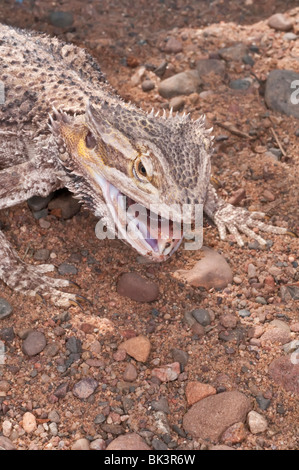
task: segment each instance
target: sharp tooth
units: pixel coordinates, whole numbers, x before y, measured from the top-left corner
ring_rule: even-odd
[[[125,211],[126,209],[126,196],[120,194],[117,199],[119,205],[122,210]]]
[[[119,190],[111,184],[110,185],[109,189],[111,200],[116,200],[119,193]]]
[[[165,255],[169,254],[171,250],[172,250],[173,244],[171,240],[168,240],[158,239],[158,243],[159,253]]]
[[[141,233],[144,238],[146,239],[147,237],[147,228],[146,224],[145,224],[141,221],[139,221],[137,225],[138,229]]]

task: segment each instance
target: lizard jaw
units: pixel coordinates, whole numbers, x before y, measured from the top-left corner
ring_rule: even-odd
[[[129,209],[136,203],[132,199],[126,196],[102,176],[95,174],[96,180],[100,186],[107,206],[118,232],[118,236],[128,243],[137,251],[144,256],[158,262],[164,261],[170,257],[179,247],[183,239],[183,235],[178,238],[171,238],[171,232],[174,236],[172,229],[172,221],[169,221],[168,232],[163,232],[162,225],[162,218],[158,215],[153,213],[144,206],[137,204],[137,210],[141,210],[143,216],[136,218],[134,213]],[[152,228],[152,221],[156,222],[156,228]]]

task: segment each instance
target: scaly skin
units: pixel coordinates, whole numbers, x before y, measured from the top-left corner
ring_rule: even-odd
[[[163,239],[164,233],[145,234],[146,228],[138,228],[137,235],[125,230],[126,224],[122,219],[127,209],[137,203],[145,210],[158,204],[156,219],[172,217],[171,227],[182,222],[182,208],[185,203],[190,209],[196,204],[202,204],[205,212],[216,224],[223,240],[228,228],[241,246],[243,242],[240,231],[264,244],[266,242],[250,228],[256,227],[267,232],[286,233],[286,229],[267,225],[256,219],[257,214],[229,205],[218,197],[210,182],[212,139],[202,120],[192,121],[189,117],[148,114],[118,97],[108,84],[98,65],[84,50],[49,37],[0,25],[0,77],[5,89],[5,103],[0,106],[0,209],[20,203],[35,195],[45,196],[56,189],[66,186],[112,230],[116,228],[123,238],[139,252],[157,261],[163,261],[177,249],[181,240],[172,233]],[[59,290],[69,285],[69,281],[50,278],[43,274],[54,268],[50,266],[32,266],[24,264],[0,231],[0,278],[11,288],[24,294],[48,296],[58,306],[67,306],[79,300],[77,296]],[[127,205],[122,207],[118,196],[127,196]]]

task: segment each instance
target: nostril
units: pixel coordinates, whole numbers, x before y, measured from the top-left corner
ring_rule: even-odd
[[[90,130],[86,136],[85,140],[86,146],[87,148],[92,149],[96,146],[96,140],[92,133],[91,134]]]

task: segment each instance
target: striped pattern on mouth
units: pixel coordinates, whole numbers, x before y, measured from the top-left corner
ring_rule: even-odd
[[[119,236],[144,256],[148,257],[155,261],[164,261],[169,257],[177,250],[181,243],[183,238],[180,227],[171,220],[168,220],[153,212],[124,194],[102,176],[96,175],[96,179],[100,186],[107,205],[112,217]]]

